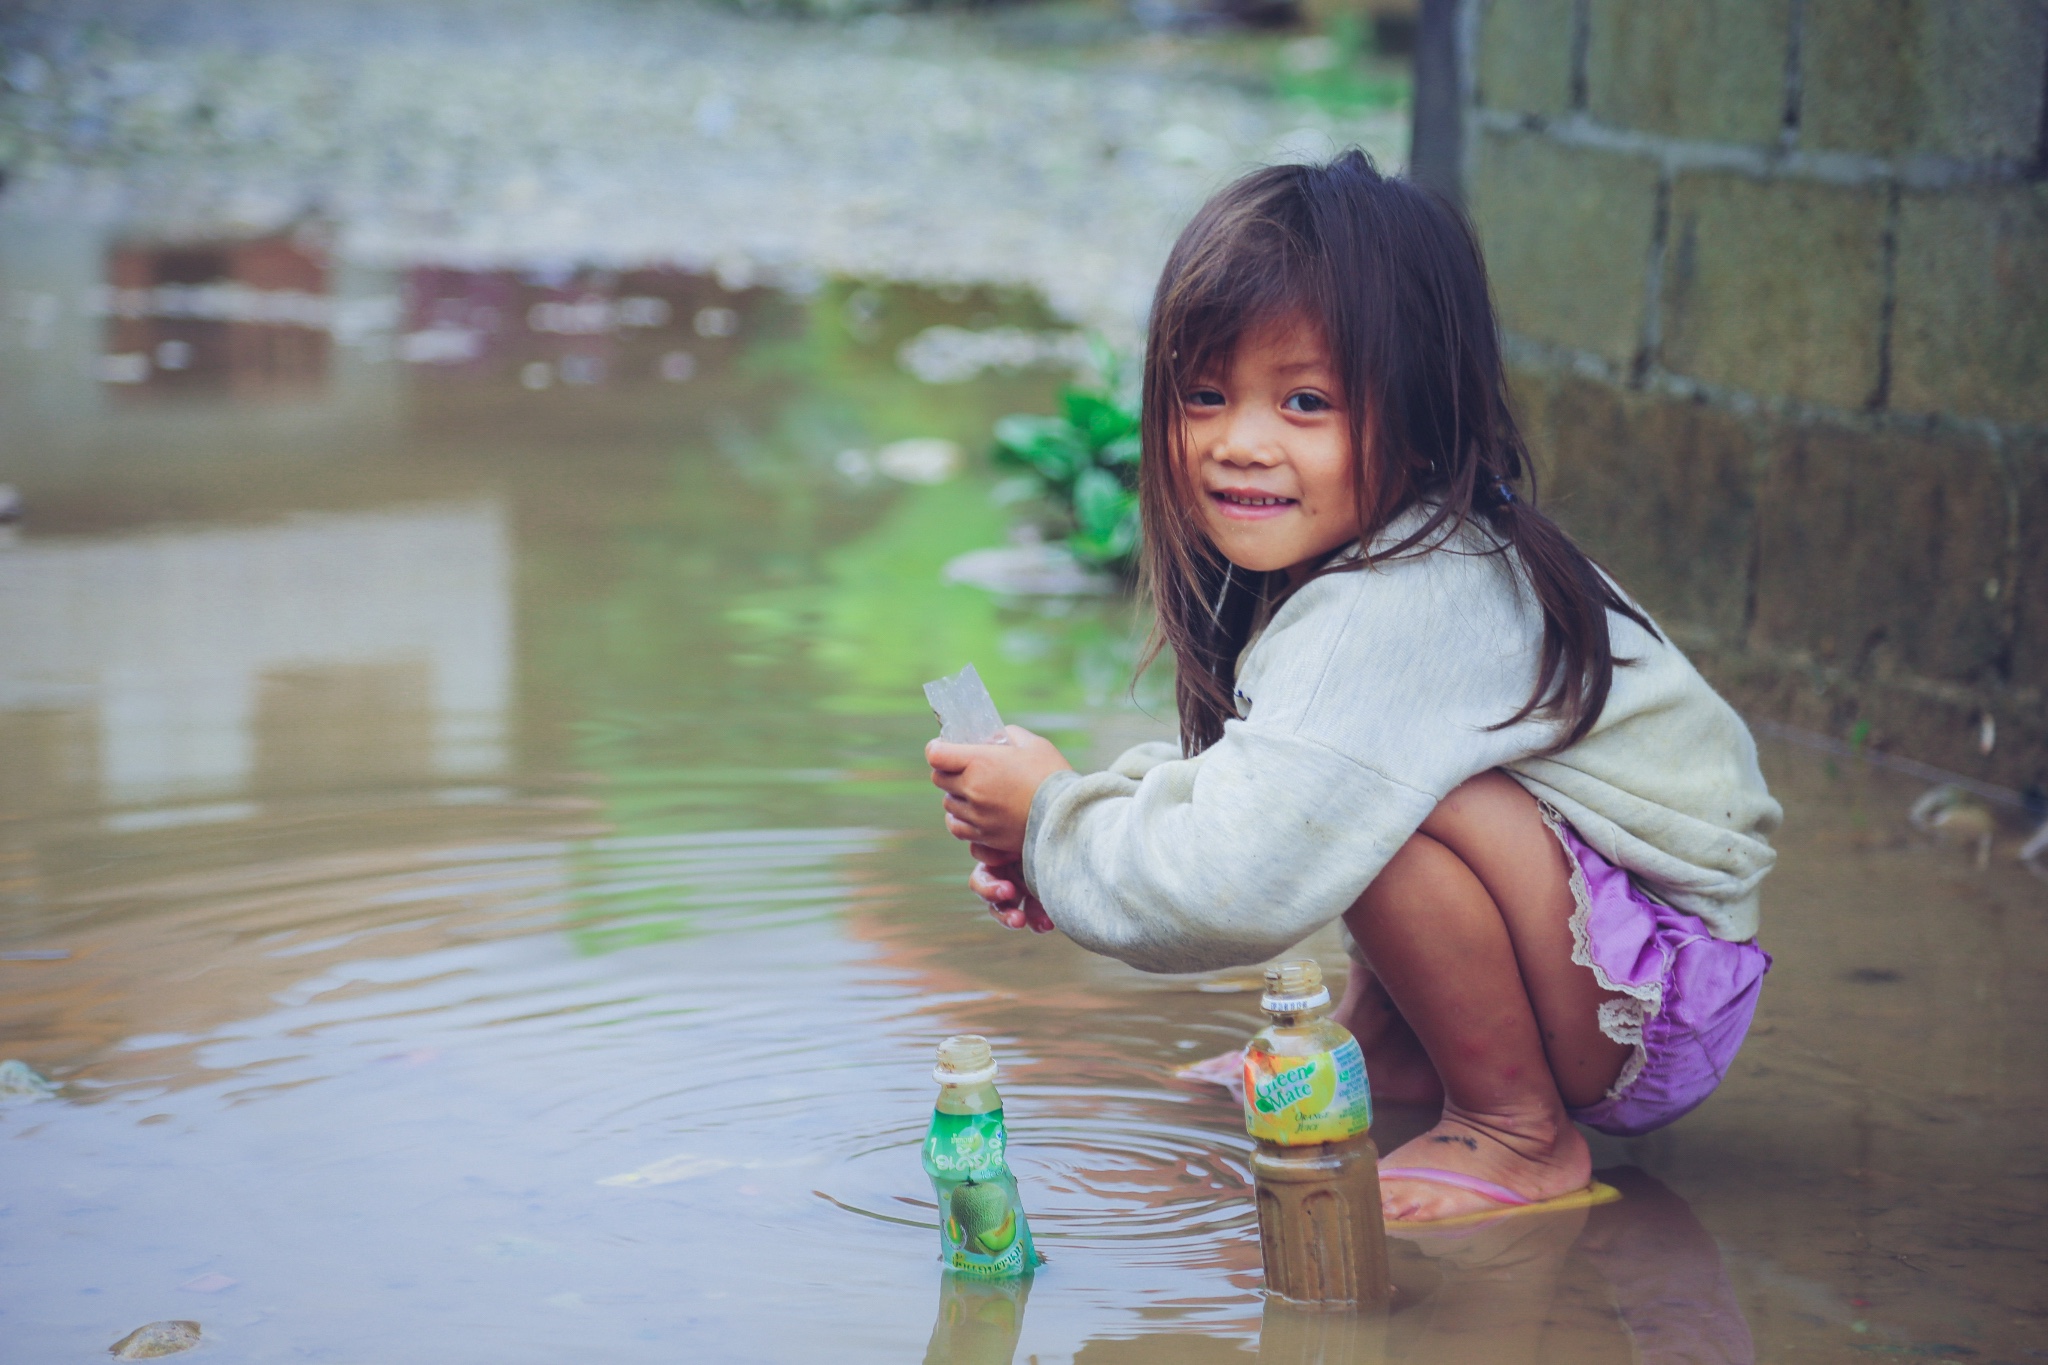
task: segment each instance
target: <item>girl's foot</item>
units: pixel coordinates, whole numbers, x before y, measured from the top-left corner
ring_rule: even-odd
[[[1440,1106],[1444,1098],[1441,1081],[1413,1034],[1404,1032],[1402,1037],[1381,1040],[1374,1048],[1364,1050],[1372,1098],[1377,1103]],[[1243,1093],[1243,1051],[1237,1050],[1213,1056],[1177,1069],[1173,1074],[1180,1079],[1220,1086],[1242,1101]]]
[[[1216,1085],[1226,1089],[1241,1101],[1243,1096],[1243,1050],[1234,1050],[1199,1061],[1177,1069],[1173,1074],[1180,1079]]]
[[[1438,1125],[1380,1159],[1382,1168],[1430,1168],[1450,1171],[1503,1187],[1534,1203],[1583,1189],[1591,1180],[1591,1157],[1585,1140],[1562,1114],[1541,1115],[1528,1119],[1490,1119],[1461,1115],[1448,1108]],[[1382,1179],[1383,1216],[1390,1222],[1428,1222],[1512,1207],[1478,1192],[1425,1180]]]

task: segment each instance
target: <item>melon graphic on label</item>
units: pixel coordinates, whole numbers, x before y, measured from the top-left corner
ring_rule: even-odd
[[[962,1233],[961,1243],[976,1245],[988,1254],[1001,1254],[1016,1238],[1016,1219],[1006,1191],[1000,1184],[969,1181],[954,1189],[950,1201],[950,1212]]]

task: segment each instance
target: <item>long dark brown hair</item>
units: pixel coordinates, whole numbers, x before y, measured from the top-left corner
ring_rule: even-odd
[[[1325,165],[1270,166],[1237,180],[1204,205],[1180,236],[1167,261],[1153,302],[1144,372],[1140,490],[1145,536],[1142,570],[1157,611],[1148,663],[1169,647],[1175,656],[1182,740],[1191,755],[1214,744],[1235,714],[1233,668],[1261,609],[1283,590],[1284,574],[1251,572],[1228,564],[1206,534],[1183,449],[1183,404],[1191,386],[1225,367],[1243,336],[1266,321],[1295,315],[1320,328],[1340,380],[1354,458],[1362,548],[1395,517],[1420,502],[1430,510],[1411,534],[1379,552],[1339,557],[1320,572],[1359,571],[1396,557],[1430,551],[1468,522],[1483,522],[1502,555],[1518,560],[1544,617],[1544,641],[1529,699],[1497,729],[1539,714],[1563,727],[1551,752],[1577,742],[1595,725],[1611,689],[1614,658],[1607,613],[1616,612],[1655,634],[1654,626],[1534,503],[1534,471],[1510,407],[1484,264],[1473,230],[1456,207],[1413,182],[1384,175],[1356,148]]]

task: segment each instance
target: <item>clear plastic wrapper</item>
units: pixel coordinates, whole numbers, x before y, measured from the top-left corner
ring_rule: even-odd
[[[974,666],[970,662],[960,673],[923,684],[923,691],[931,708],[940,722],[940,738],[948,742],[982,744],[1007,742],[1004,724],[991,697]]]

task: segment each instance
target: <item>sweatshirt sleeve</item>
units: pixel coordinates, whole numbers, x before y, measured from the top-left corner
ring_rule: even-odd
[[[1429,556],[1422,560],[1314,579],[1285,604],[1243,662],[1238,682],[1246,717],[1226,723],[1224,737],[1202,755],[1086,775],[1062,773],[1046,780],[1034,797],[1024,845],[1024,878],[1059,928],[1084,946],[1149,971],[1199,971],[1266,960],[1345,912],[1446,793],[1466,778],[1541,746],[1548,735],[1536,721],[1495,730],[1525,699],[1540,644],[1540,617],[1532,635],[1497,558]]]
[[[1152,972],[1191,972],[1264,961],[1344,912],[1432,809],[1434,797],[1399,784],[1309,739],[1261,732],[1232,721],[1233,734],[1198,758],[1161,763],[1137,781],[1114,770],[1085,776],[1065,771],[1045,780],[1034,798],[1025,845],[1025,879],[1060,929],[1083,946]]]
[[[1109,771],[1133,780],[1140,780],[1153,768],[1165,762],[1178,761],[1183,757],[1178,741],[1161,741],[1155,740],[1133,746],[1118,757],[1110,766]]]

